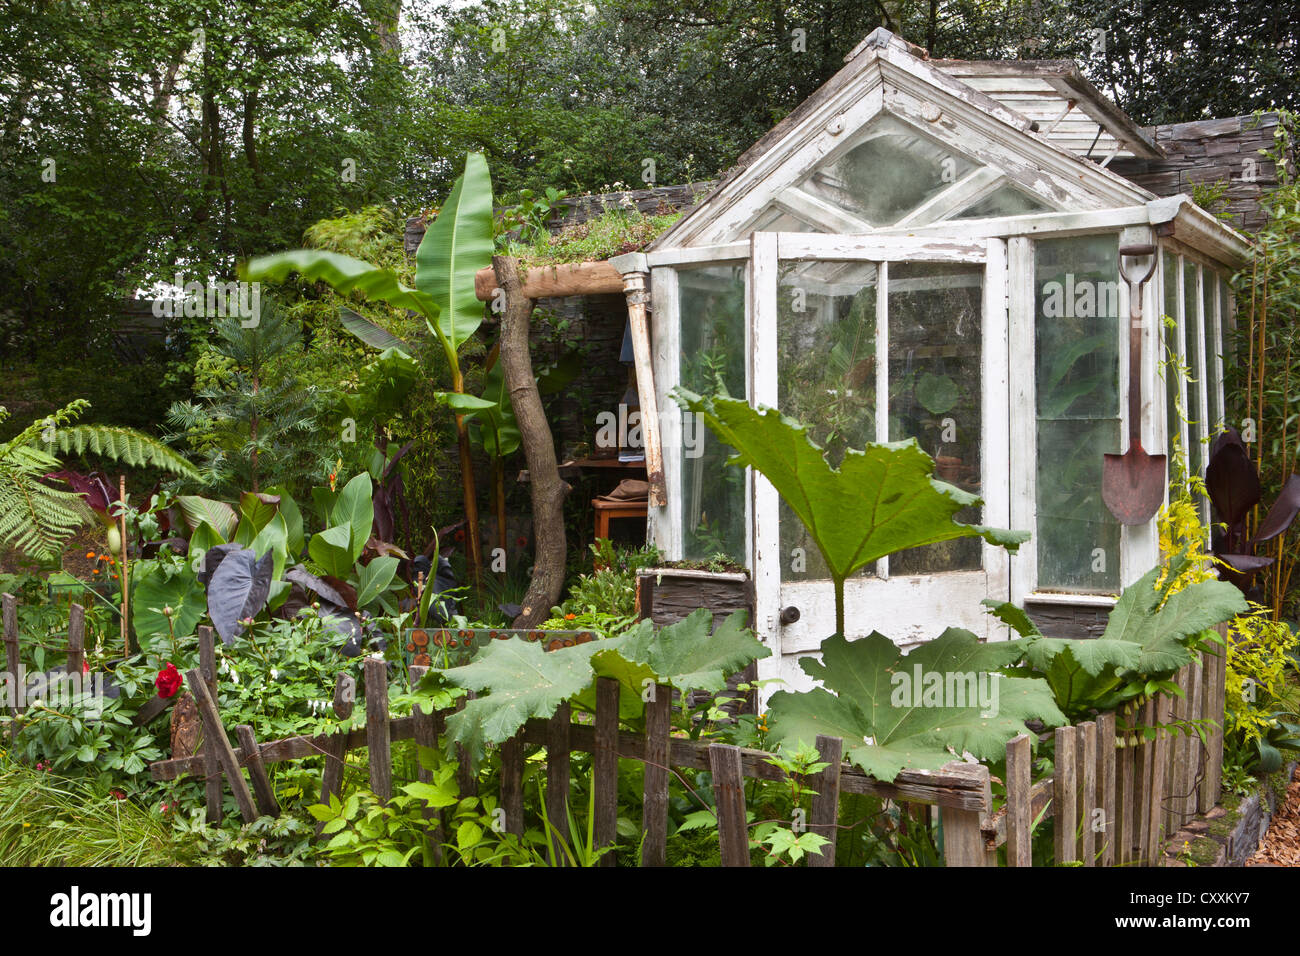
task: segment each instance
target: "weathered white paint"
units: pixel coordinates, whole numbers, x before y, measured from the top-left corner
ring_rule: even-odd
[[[1010,525],[1013,529],[1029,531],[1032,538],[1010,558],[1010,599],[1020,606],[1037,587],[1036,454],[1037,441],[1034,278],[1035,264],[1032,241],[1025,237],[1013,237],[1008,240],[1007,299],[1009,364],[1015,371],[1010,381],[1009,411]]]

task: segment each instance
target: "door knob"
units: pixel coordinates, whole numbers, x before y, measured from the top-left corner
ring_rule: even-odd
[[[779,618],[781,625],[786,626],[799,621],[801,615],[798,607],[791,605],[781,609]]]

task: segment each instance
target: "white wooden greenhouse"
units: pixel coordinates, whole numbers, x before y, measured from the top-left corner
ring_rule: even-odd
[[[719,551],[742,559],[754,577],[755,627],[774,652],[764,674],[800,686],[809,681],[793,663],[835,630],[831,584],[819,571],[817,551],[764,478],[723,466],[729,449],[682,417],[668,393],[679,384],[698,392],[726,391],[801,419],[834,458],[845,447],[914,437],[936,461],[936,476],[983,498],[958,519],[1033,532],[1017,556],[968,538],[895,555],[847,583],[848,636],[878,630],[905,647],[933,638],[952,625],[995,639],[1004,635],[979,604],[983,598],[1011,599],[1048,618],[1103,614],[1118,590],[1150,569],[1159,559],[1155,521],[1122,526],[1101,500],[1103,454],[1124,452],[1128,444],[1129,292],[1119,273],[1120,245],[1159,245],[1142,300],[1139,409],[1142,445],[1152,453],[1186,450],[1193,469],[1203,470],[1207,441],[1223,418],[1224,341],[1234,319],[1226,278],[1246,261],[1248,241],[1183,196],[1159,198],[1107,169],[1114,156],[1161,156],[1158,146],[1066,62],[939,62],[886,31],[876,30],[849,55],[841,71],[747,152],[710,195],[644,252],[613,260],[631,291],[648,275],[651,383],[641,382],[643,414],[659,410],[659,434],[647,438],[652,466],[662,457],[662,489],[651,498],[648,534],[670,560],[704,559]],[[1168,353],[1188,371],[1166,375]]]

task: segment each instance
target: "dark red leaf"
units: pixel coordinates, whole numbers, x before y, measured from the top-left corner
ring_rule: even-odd
[[[1236,430],[1229,428],[1213,442],[1205,479],[1208,494],[1220,519],[1229,526],[1230,533],[1245,520],[1246,514],[1260,501],[1261,489],[1258,474],[1247,449]]]
[[[1300,511],[1300,475],[1292,474],[1289,478],[1261,524],[1252,542],[1256,544],[1269,540],[1287,531]]]

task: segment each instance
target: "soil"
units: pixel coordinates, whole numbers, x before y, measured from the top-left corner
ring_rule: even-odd
[[[1297,768],[1288,787],[1285,803],[1278,807],[1265,836],[1255,854],[1246,862],[1246,866],[1275,866],[1300,867],[1300,767]]]
[[[84,581],[96,583],[106,574],[112,573],[105,570],[106,565],[97,559],[105,546],[105,533],[98,524],[84,526],[69,541],[64,549],[61,565],[64,571]],[[43,570],[40,565],[7,548],[0,548],[0,573],[39,573]],[[88,553],[94,553],[96,558],[87,558]],[[94,574],[94,570],[99,570],[100,574]]]

